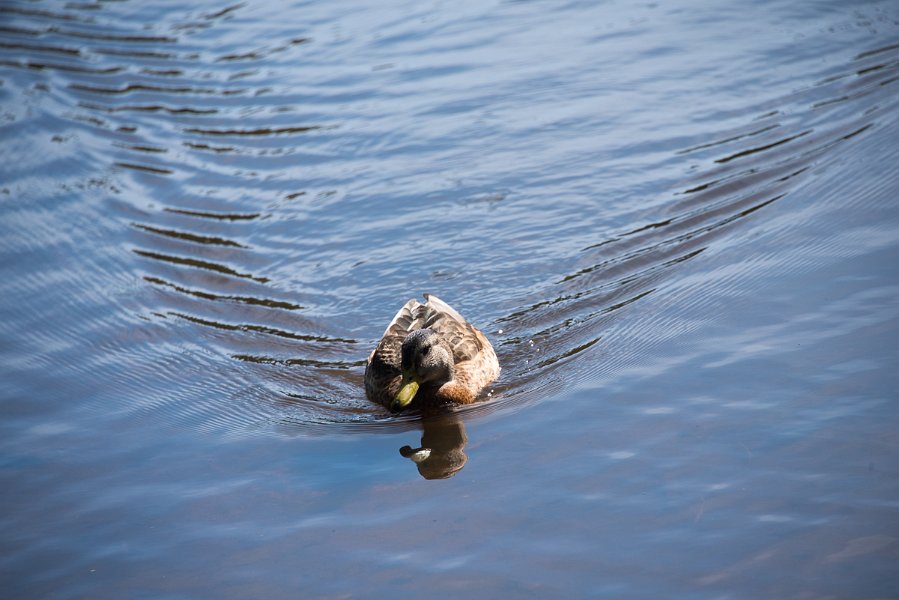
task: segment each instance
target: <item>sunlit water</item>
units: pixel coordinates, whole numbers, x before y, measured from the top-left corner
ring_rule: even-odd
[[[19,598],[342,598],[346,597],[883,598],[899,596],[899,11],[895,2],[747,3],[347,2],[273,3],[15,2],[0,4],[0,481],[2,496],[0,579],[5,596]],[[361,383],[365,358],[399,305],[427,291],[440,295],[490,335],[504,370],[479,404],[424,421],[416,414],[396,416],[366,402]]]

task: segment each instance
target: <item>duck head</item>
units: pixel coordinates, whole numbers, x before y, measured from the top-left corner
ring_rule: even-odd
[[[438,387],[454,379],[454,364],[452,351],[448,344],[431,329],[420,329],[409,334],[402,343],[401,352],[402,383],[390,407],[391,411],[396,412],[404,409],[412,402],[421,387]]]

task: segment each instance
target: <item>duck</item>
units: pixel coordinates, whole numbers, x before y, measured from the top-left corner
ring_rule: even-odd
[[[495,351],[486,336],[446,303],[432,294],[424,294],[425,303],[412,298],[397,312],[368,358],[364,377],[365,391],[369,400],[382,405],[394,413],[409,409],[426,410],[445,405],[473,403],[485,387],[499,377],[500,367]]]

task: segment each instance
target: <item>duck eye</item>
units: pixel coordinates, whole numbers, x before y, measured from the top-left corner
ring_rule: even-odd
[[[424,356],[428,355],[429,352],[431,348],[430,346],[426,346],[421,350],[421,354]]]

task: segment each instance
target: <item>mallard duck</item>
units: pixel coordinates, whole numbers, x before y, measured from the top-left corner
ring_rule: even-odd
[[[401,308],[387,327],[384,334],[368,359],[364,380],[367,397],[395,412],[411,407],[426,408],[445,403],[469,404],[473,402],[484,387],[498,377],[500,369],[496,355],[490,343],[483,333],[470,324],[454,309],[434,295],[425,294],[426,304],[412,298]]]

